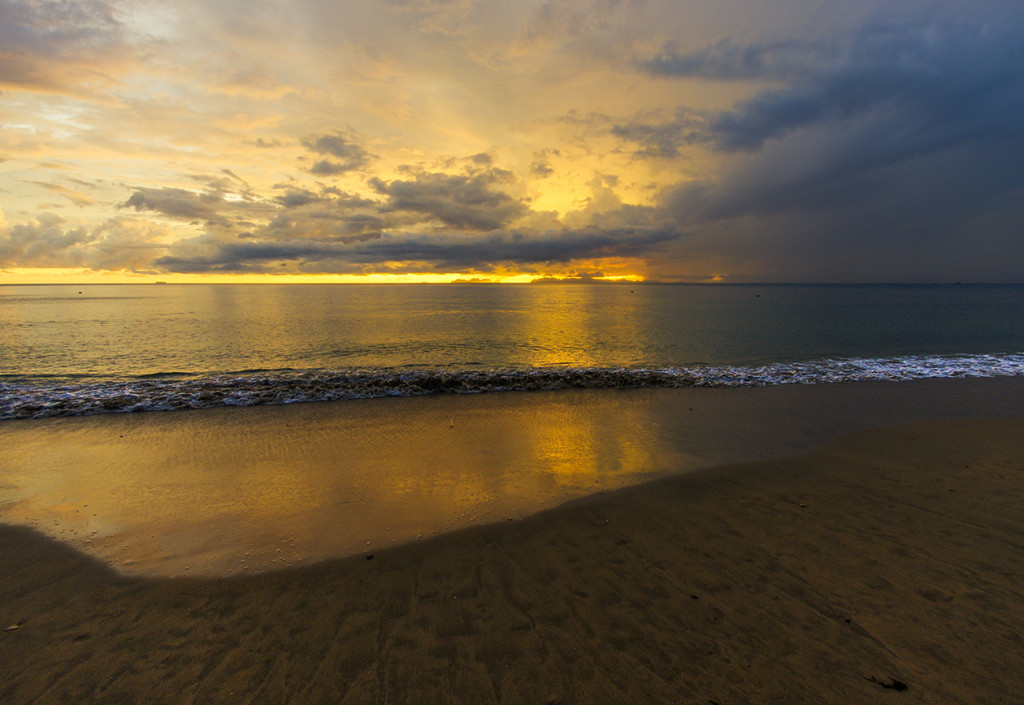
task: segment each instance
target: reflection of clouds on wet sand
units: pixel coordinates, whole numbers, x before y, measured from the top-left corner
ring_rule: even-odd
[[[955,414],[1019,412],[1021,378],[735,389],[570,391],[436,397],[72,418],[6,423],[0,429],[5,455],[0,471],[0,515],[6,522],[27,524],[100,557],[128,572],[160,574],[249,572],[350,554],[472,525],[520,517],[587,494],[711,465],[799,452],[843,432],[876,425]]]
[[[656,475],[649,464],[635,462],[639,446],[651,447],[647,409],[627,396],[603,401],[540,393],[535,395],[388,400],[336,404],[91,417],[41,423],[11,435],[14,449],[7,464],[11,499],[3,512],[9,521],[28,523],[133,571],[221,573],[337,556],[472,524],[521,516],[587,492],[619,486]],[[34,442],[36,438],[60,439],[56,442]],[[667,456],[662,470],[674,467]]]

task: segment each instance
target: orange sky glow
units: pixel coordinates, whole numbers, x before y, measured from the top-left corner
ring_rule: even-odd
[[[0,283],[151,281],[529,281],[540,279],[663,281],[1019,281],[1019,240],[1007,236],[1024,222],[1020,120],[1024,76],[1019,60],[1020,19],[1013,3],[990,0],[966,9],[930,1],[839,3],[822,0],[723,3],[657,0],[540,0],[518,3],[477,0],[290,2],[123,0],[0,0]]]

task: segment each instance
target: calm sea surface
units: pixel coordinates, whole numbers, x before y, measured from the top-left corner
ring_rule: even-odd
[[[457,392],[573,387],[669,386],[731,386],[1024,373],[1024,286],[742,286],[572,285],[147,285],[0,286],[0,418],[15,418]]]

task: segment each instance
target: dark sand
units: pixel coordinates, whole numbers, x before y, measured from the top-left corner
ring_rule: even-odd
[[[399,548],[289,571],[226,579],[128,579],[61,544],[21,527],[0,527],[0,630],[0,675],[1,703],[697,703],[1020,703],[1024,665],[1024,418],[932,421],[846,436],[807,456],[702,471],[599,495],[515,522],[473,528]]]

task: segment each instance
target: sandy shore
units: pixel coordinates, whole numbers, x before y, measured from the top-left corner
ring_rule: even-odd
[[[290,571],[226,579],[128,579],[28,528],[0,529],[0,702],[7,703],[696,703],[1019,703],[1024,631],[1024,418],[933,421],[854,434],[798,458],[718,468],[598,495],[519,521],[474,528],[416,544]]]

